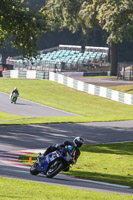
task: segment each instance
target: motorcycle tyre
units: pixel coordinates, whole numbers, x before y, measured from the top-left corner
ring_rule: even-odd
[[[11,103],[12,103],[16,104],[17,98],[16,97],[12,97],[11,99]]]
[[[16,104],[17,98],[15,96],[13,100],[14,104]]]
[[[31,167],[30,169],[30,173],[33,175],[36,175],[40,173],[36,168],[37,168],[38,164],[36,161]],[[35,165],[36,165],[36,166],[35,167]],[[32,168],[33,168],[33,169],[32,170]]]
[[[51,178],[58,174],[61,170],[62,170],[63,166],[62,162],[59,162],[57,167],[54,171],[50,173],[49,170],[52,168],[48,168],[50,169],[46,172],[46,176],[47,178]]]

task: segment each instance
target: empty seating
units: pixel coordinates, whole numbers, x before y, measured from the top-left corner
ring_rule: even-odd
[[[62,63],[65,64],[66,67],[71,67],[71,65],[75,65],[79,64],[82,65],[83,63],[87,65],[90,63],[107,61],[108,59],[108,51],[109,49],[105,47],[97,47],[87,46],[86,45],[85,50],[83,53],[81,46],[69,45],[59,45],[59,47],[55,50],[53,50],[49,52],[44,51],[40,51],[40,55],[37,55],[36,59],[32,57],[29,59],[12,59],[12,63],[17,67],[18,66],[40,66],[44,67],[47,66],[52,67],[56,66],[57,68],[61,68]],[[9,64],[11,63],[6,63]]]

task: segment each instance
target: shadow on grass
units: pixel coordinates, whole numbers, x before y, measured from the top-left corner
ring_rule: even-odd
[[[129,143],[124,143],[110,144],[106,144],[90,145],[84,145],[81,149],[81,150],[86,152],[101,153],[117,154],[124,155],[133,155],[133,142],[127,142]]]
[[[28,197],[24,197],[16,196],[11,196],[7,195],[9,196],[1,195],[0,196],[0,197],[6,199],[6,198],[13,199],[17,199],[15,198],[20,199],[25,199],[23,198],[28,199]]]
[[[110,183],[116,184],[129,186],[133,188],[133,176],[132,176],[129,174],[128,176],[112,175],[104,173],[105,174],[101,173],[91,172],[83,171],[85,172],[81,171],[74,171],[72,170],[67,173],[64,173],[71,176],[74,176],[80,178],[85,178],[85,179],[98,181]]]

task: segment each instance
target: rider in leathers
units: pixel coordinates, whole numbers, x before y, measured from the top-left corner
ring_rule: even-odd
[[[10,95],[10,100],[12,97],[13,93],[17,94],[19,97],[19,93],[17,88],[15,87],[12,91]]]
[[[77,137],[72,141],[74,142],[67,141],[63,142],[63,143],[50,146],[47,148],[43,155],[42,155],[39,153],[38,152],[37,158],[39,159],[43,159],[43,157],[52,152],[57,150],[61,148],[64,148],[70,145],[71,146],[75,148],[75,156],[74,160],[72,164],[75,164],[76,163],[78,158],[80,155],[80,149],[79,149],[82,145],[84,142],[84,141],[81,137]],[[67,168],[63,171],[68,171],[69,169],[69,165],[68,168]]]

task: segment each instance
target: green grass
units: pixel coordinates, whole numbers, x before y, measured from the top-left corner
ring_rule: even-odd
[[[20,93],[20,97],[50,106],[82,115],[81,117],[37,117],[24,117],[12,115],[0,112],[0,124],[24,124],[68,122],[83,122],[100,121],[133,120],[133,107],[125,104],[115,102],[95,96],[80,92],[57,83],[45,80],[10,79],[4,78],[0,78],[0,90],[9,94],[13,88],[17,87]],[[82,148],[82,153],[76,165],[73,166],[68,174],[73,176],[82,177],[94,180],[123,184],[133,187],[133,161],[132,156],[133,148],[132,150],[133,143],[128,143],[126,144],[117,144],[117,146],[111,145],[87,145]],[[10,179],[0,178],[0,200],[17,199],[41,199],[58,199],[62,200],[67,199],[72,199],[108,200],[125,200],[132,199],[132,196],[113,194],[107,194],[95,192],[83,191],[59,186],[45,185],[40,183]],[[29,156],[21,158],[28,162]],[[35,160],[36,155],[32,155]]]
[[[133,85],[121,85],[117,86],[112,86],[108,87],[108,88],[119,91],[125,93],[133,94]]]
[[[83,122],[102,121],[106,121],[129,120],[133,120],[133,106],[120,103],[89,94],[75,90],[64,85],[59,84],[51,81],[45,80],[38,80],[16,79],[10,79],[0,78],[0,90],[9,94],[13,88],[16,87],[18,88],[20,93],[20,97],[33,101],[66,111],[76,113],[82,116],[76,117],[42,117],[38,118],[34,117],[33,118],[29,117],[20,117],[9,115],[5,117],[5,113],[0,113],[1,118],[0,119],[0,124],[23,124],[48,123],[77,122]]]
[[[69,172],[65,173],[72,176],[79,177],[92,180],[100,181],[118,184],[127,185],[132,187],[133,189],[133,141],[128,143],[107,144],[95,145],[84,145],[81,149],[81,154],[79,158],[77,164],[73,165]],[[27,164],[30,156],[33,158],[33,163],[36,159],[36,154],[32,155],[28,155],[19,157],[21,161]]]
[[[6,113],[0,112],[0,121],[3,123],[7,121],[13,122],[17,120],[18,120],[18,121],[23,119],[23,120],[27,118],[25,117],[23,117],[10,114]]]
[[[0,177],[0,199],[3,200],[12,200],[10,199],[16,200],[20,199],[25,200],[56,200],[69,200],[67,199],[76,200],[124,200],[132,200],[133,198],[131,195],[122,195],[109,193],[105,193],[81,190],[77,189],[74,189],[66,187],[60,186],[56,186],[40,183],[28,181],[12,179],[9,179]]]

